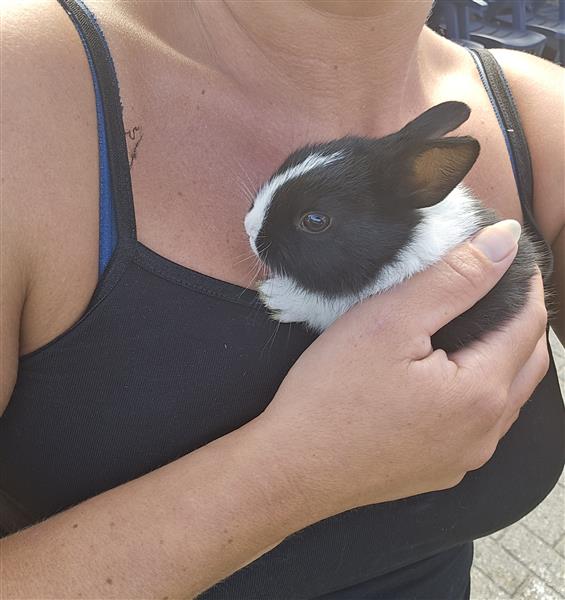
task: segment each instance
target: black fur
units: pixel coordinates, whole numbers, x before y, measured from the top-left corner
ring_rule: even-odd
[[[327,297],[356,294],[376,279],[383,266],[392,261],[411,240],[414,229],[421,220],[419,209],[439,203],[458,185],[474,163],[479,153],[479,143],[471,137],[438,138],[457,127],[468,118],[470,110],[464,103],[448,102],[430,109],[396,133],[380,139],[374,139],[351,136],[326,143],[307,146],[292,153],[273,176],[301,163],[312,154],[327,156],[340,151],[342,158],[326,166],[320,166],[286,183],[276,191],[257,239],[257,245],[267,249],[264,260],[272,273],[291,276],[306,290],[323,294]],[[538,255],[529,235],[524,231],[519,246],[518,255],[509,270],[494,289],[471,309],[434,335],[434,347],[452,351],[505,323],[523,307]],[[322,233],[309,233],[299,226],[302,218],[307,212],[319,212],[331,217],[331,227]],[[479,209],[483,226],[498,221],[492,210]]]
[[[523,229],[518,245],[518,252],[512,264],[494,288],[470,309],[465,312],[438,331],[432,338],[432,344],[435,349],[441,348],[447,352],[452,352],[482,337],[485,333],[499,329],[513,317],[521,311],[527,299],[530,286],[530,281],[535,272],[537,263],[542,264],[541,255],[528,231]],[[486,226],[499,221],[494,212],[485,208],[482,217],[482,226]]]

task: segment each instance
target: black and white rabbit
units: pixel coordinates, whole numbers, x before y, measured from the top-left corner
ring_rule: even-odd
[[[326,143],[309,145],[294,152],[259,190],[245,219],[245,226],[253,250],[268,268],[269,278],[259,285],[260,297],[275,319],[284,322],[301,322],[319,333],[360,300],[387,290],[436,262],[451,249],[472,236],[482,227],[499,220],[493,211],[486,208],[460,183],[477,159],[480,149],[478,141],[471,137],[441,137],[467,121],[470,108],[462,102],[446,102],[428,110],[396,133],[377,139],[350,136]],[[494,289],[473,307],[434,335],[433,346],[452,351],[498,327],[520,311],[526,299],[530,280],[540,256],[530,236],[523,231],[516,259]]]

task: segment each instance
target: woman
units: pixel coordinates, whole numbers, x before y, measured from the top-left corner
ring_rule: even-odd
[[[429,336],[482,297],[504,273],[516,251],[516,227],[508,222],[486,229],[431,270],[350,312],[316,341],[298,327],[276,331],[249,289],[248,245],[241,225],[248,203],[238,184],[257,186],[297,145],[352,133],[374,136],[390,133],[427,108],[444,100],[464,100],[473,113],[461,131],[478,137],[483,152],[465,183],[501,215],[521,221],[528,199],[526,152],[514,149],[516,180],[503,135],[473,56],[423,26],[432,2],[231,2],[89,2],[97,22],[76,3],[17,3],[4,9],[4,124],[3,235],[3,417],[0,421],[2,524],[8,536],[2,540],[4,597],[122,597],[287,598],[468,598],[473,539],[513,522],[535,506],[554,485],[562,466],[562,408],[553,367],[548,372],[542,285],[537,277],[525,312],[502,331],[453,356],[431,351]],[[556,284],[563,293],[563,87],[563,70],[529,55],[496,52],[515,97],[532,156],[536,223],[555,253]],[[119,79],[124,130],[110,61],[98,26],[104,33]]]

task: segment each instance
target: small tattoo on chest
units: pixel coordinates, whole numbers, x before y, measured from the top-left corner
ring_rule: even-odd
[[[131,170],[135,159],[137,158],[137,153],[139,145],[143,137],[143,132],[141,126],[134,126],[134,127],[125,131],[127,147],[128,147],[129,163],[130,170]]]

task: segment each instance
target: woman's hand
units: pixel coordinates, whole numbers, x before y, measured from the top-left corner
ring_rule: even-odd
[[[479,300],[497,283],[515,257],[517,223],[506,221],[485,229],[472,241],[459,246],[440,263],[393,290],[362,303],[341,318],[310,347],[290,371],[269,408],[256,420],[268,453],[272,453],[285,477],[300,491],[314,521],[354,507],[452,487],[469,471],[487,462],[548,368],[548,357],[545,340],[546,314],[540,275],[532,279],[531,296],[523,312],[506,327],[449,356],[444,351],[432,349],[430,336]]]

